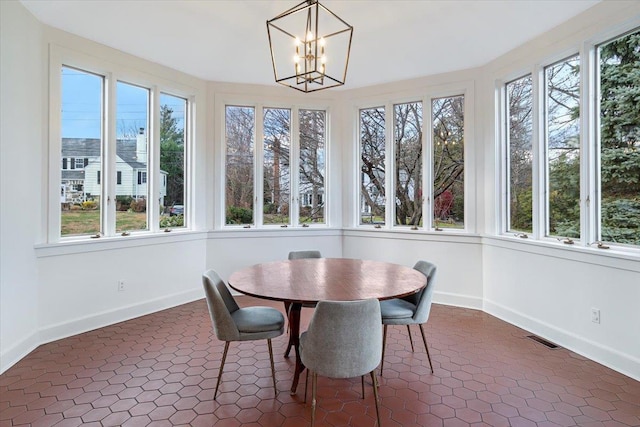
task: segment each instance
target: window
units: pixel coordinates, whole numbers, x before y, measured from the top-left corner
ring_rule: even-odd
[[[160,91],[160,85],[152,82],[119,81],[105,78],[108,71],[95,72],[65,64],[80,61],[89,69],[95,60],[87,58],[77,58],[69,53],[56,52],[52,57],[52,69],[60,70],[59,87],[53,78],[52,97],[59,95],[60,115],[53,111],[51,128],[51,134],[55,139],[59,135],[59,153],[52,153],[51,161],[61,166],[59,170],[51,172],[51,193],[55,180],[56,193],[59,193],[60,206],[50,212],[51,224],[49,240],[55,241],[61,238],[88,236],[94,237],[128,235],[132,232],[159,231],[168,227],[184,226],[184,216],[179,219],[171,218],[164,204],[169,200],[184,209],[185,197],[185,155],[187,142],[188,98],[168,95]],[[150,123],[159,123],[159,136],[154,139]],[[150,167],[155,157],[161,159],[153,171]],[[151,103],[153,99],[159,99],[160,103]],[[176,163],[169,165],[167,158]]]
[[[542,73],[534,73],[506,83],[504,87],[505,158],[506,206],[503,231],[530,234],[535,238],[550,237],[569,244],[607,248],[614,244],[619,249],[636,249],[640,244],[640,106],[636,99],[640,90],[640,29],[635,30],[586,49],[587,55],[575,55],[544,67]],[[541,112],[536,114],[538,104]]]
[[[547,169],[546,202],[547,213],[546,220],[546,235],[573,238],[580,238],[580,72],[580,56],[574,56],[545,68],[545,101],[546,165]]]
[[[433,179],[433,210],[434,226],[437,230],[442,227],[464,229],[464,96],[451,97],[432,99],[433,155],[432,159]]]
[[[101,232],[101,208],[102,190],[100,184],[100,174],[102,162],[103,130],[103,105],[104,77],[67,66],[62,66],[61,71],[61,128],[60,155],[62,159],[61,186],[64,190],[61,198],[60,221],[60,236],[65,237],[70,236],[93,235]],[[73,170],[76,164],[73,159],[76,155],[88,160],[84,173]],[[78,191],[73,188],[77,180],[84,180],[83,191]],[[91,181],[94,176],[98,181]]]
[[[326,224],[326,199],[325,190],[327,111],[318,109],[249,105],[228,104],[223,106],[225,113],[225,197],[225,224],[229,226],[241,226],[245,228],[277,226],[283,227],[316,224]],[[255,146],[255,135],[261,135],[261,143]]]
[[[161,92],[160,99],[160,164],[161,186],[159,193],[159,199],[162,213],[160,223],[160,228],[175,227],[185,227],[187,215],[184,209],[182,215],[171,216],[171,207],[180,206],[187,210],[185,202],[186,189],[185,184],[187,127],[186,123],[188,104],[187,99]],[[146,184],[146,172],[144,172],[144,181]]]
[[[508,201],[507,231],[532,233],[533,229],[532,218],[533,211],[532,166],[533,157],[532,144],[533,109],[532,88],[532,79],[530,75],[507,83],[505,92],[506,118],[507,157]]]
[[[417,226],[422,223],[422,102],[413,102],[394,105],[394,127],[395,155],[394,159],[395,213],[395,225],[406,225]]]
[[[326,113],[320,110],[299,110],[299,142],[300,146],[299,169],[299,192],[301,202],[299,208],[299,223],[325,223],[325,205],[321,196],[324,194],[325,160],[326,155],[325,151]]]
[[[637,98],[640,93],[640,30],[629,34],[598,46],[598,107],[599,125],[598,134],[600,167],[599,172],[600,181],[599,186],[597,240],[619,244],[640,245],[640,103]]]
[[[254,224],[254,146],[255,124],[255,111],[254,107],[232,106],[227,106],[225,115],[226,163],[225,209],[226,215],[226,224],[249,225]]]
[[[386,128],[385,123],[385,107],[377,107],[360,110],[359,118],[360,144],[360,224],[385,224],[385,207],[386,203],[385,190]]]
[[[290,224],[290,171],[291,113],[291,109],[275,108],[265,108],[263,116],[263,131],[264,135],[263,148],[263,173],[264,177],[263,190],[263,218],[264,224]]]

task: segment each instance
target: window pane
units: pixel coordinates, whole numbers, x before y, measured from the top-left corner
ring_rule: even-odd
[[[422,223],[422,102],[417,102],[394,105],[395,174],[395,225],[410,225],[417,226]]]
[[[117,81],[116,129],[117,133],[116,156],[116,171],[119,178],[116,187],[116,233],[134,230],[147,230],[147,209],[148,189],[146,183],[139,182],[138,177],[140,172],[148,173],[148,134],[149,112],[149,90],[141,87]]]
[[[626,244],[640,245],[640,104],[638,100],[640,96],[640,30],[599,47],[600,61],[600,151],[600,239],[605,241]]]
[[[185,128],[187,108],[187,100],[182,98],[162,93],[160,97],[160,180],[159,198],[161,209],[160,228],[185,226],[185,156],[186,134]]]
[[[99,179],[102,157],[102,133],[103,77],[67,67],[62,67],[61,74],[62,86],[61,105],[61,152],[62,164],[60,190],[61,222],[61,237],[70,236],[96,234],[101,231],[100,206],[101,189]]]
[[[434,206],[434,228],[451,228],[460,229],[464,228],[464,96],[454,96],[456,97],[441,98],[432,100],[433,128],[433,170],[434,186],[433,190]]]
[[[547,186],[547,207],[548,211],[547,228],[547,235],[556,236],[580,238],[580,184],[579,119],[580,115],[579,106],[580,95],[579,90],[579,57],[576,56],[550,66],[545,69],[546,94],[545,110],[547,119],[546,124],[548,181]]]
[[[227,106],[225,119],[226,153],[226,185],[225,189],[226,217],[226,224],[239,224],[246,225],[254,223],[253,212],[254,188],[254,138],[255,112],[253,107]]]
[[[289,224],[290,182],[290,133],[291,111],[287,109],[264,108],[264,171],[263,224]]]
[[[360,110],[360,139],[361,161],[361,183],[360,224],[385,224],[385,205],[386,201],[385,190],[385,118],[385,107],[378,107]]]
[[[532,116],[532,79],[530,75],[506,84],[507,129],[506,130],[507,136],[509,192],[509,210],[507,230],[532,233]]]
[[[325,223],[325,200],[324,187],[325,165],[325,136],[326,128],[325,124],[326,116],[325,111],[311,110],[299,110],[300,151],[299,204],[299,223]]]

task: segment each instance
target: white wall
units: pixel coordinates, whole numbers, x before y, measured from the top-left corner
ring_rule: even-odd
[[[41,42],[42,32],[40,23],[16,1],[1,1],[0,6],[0,130],[0,206],[2,206],[0,222],[0,373],[39,344],[38,331],[38,293],[37,264],[34,249],[42,219],[41,185],[42,173],[42,138],[43,134],[42,107],[45,98],[43,92],[43,79],[46,55]]]

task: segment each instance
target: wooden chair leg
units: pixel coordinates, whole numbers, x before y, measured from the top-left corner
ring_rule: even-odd
[[[277,396],[277,391],[275,373],[274,361],[272,348],[272,344],[271,339],[267,339],[271,367],[272,373],[272,377],[275,395]]]
[[[423,341],[426,351],[430,365],[431,371],[431,373],[435,373],[434,372],[430,355],[426,340],[423,328],[423,324],[421,324],[419,325]]]
[[[375,369],[370,373],[372,380],[373,388],[375,405],[377,418],[377,427],[381,427],[381,424],[379,408],[379,401],[377,385],[377,381],[375,373]]]
[[[407,330],[411,346],[412,352],[414,352],[414,345],[411,333],[410,326],[411,325],[407,325]]]
[[[317,373],[313,372],[312,375],[312,389],[311,418],[311,427],[314,427],[315,423],[315,414],[316,404],[317,382]]]
[[[381,372],[380,375],[382,376],[384,360],[385,349],[386,347],[387,327],[389,325],[384,325],[383,328],[383,336],[382,351],[382,355],[380,368]]]
[[[365,398],[365,392],[364,379],[364,375],[362,375],[361,378],[362,395],[362,397],[363,401]]]
[[[305,386],[304,403],[306,403],[307,399],[307,393],[309,381],[309,369],[306,370]]]
[[[214,401],[216,398],[218,389],[221,379],[221,377],[227,354],[230,342],[226,341],[220,366],[215,390],[214,393]]]

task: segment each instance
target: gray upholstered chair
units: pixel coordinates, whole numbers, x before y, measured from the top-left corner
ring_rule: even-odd
[[[361,376],[364,385],[364,375],[369,373],[372,379],[378,424],[380,427],[380,417],[378,403],[377,382],[375,371],[381,360],[382,339],[380,305],[376,299],[354,301],[322,301],[318,302],[307,331],[300,336],[300,359],[312,375],[312,402],[311,427],[315,425],[316,392],[318,375],[334,378],[351,378]]]
[[[384,327],[383,339],[382,360],[380,371],[382,376],[387,332],[387,325],[406,325],[411,345],[412,351],[414,351],[414,347],[410,329],[410,325],[419,324],[420,330],[432,373],[433,373],[433,368],[423,328],[423,324],[427,322],[430,312],[433,294],[436,269],[434,264],[424,261],[418,261],[413,268],[419,271],[426,276],[427,280],[426,286],[416,293],[402,298],[387,300],[380,302],[382,319]]]
[[[289,252],[288,257],[289,260],[304,259],[322,258],[321,252],[317,250],[303,250],[301,251],[293,251]],[[293,341],[290,337],[285,354],[285,357],[288,357],[291,349],[294,346]],[[288,316],[291,306],[291,302],[284,302],[285,310]],[[302,304],[302,307],[315,308],[315,304],[312,303]]]
[[[203,275],[203,284],[213,328],[218,339],[225,341],[225,345],[218,375],[214,396],[215,401],[230,342],[234,341],[267,340],[272,372],[273,385],[277,393],[273,355],[271,339],[284,334],[284,317],[281,312],[273,308],[260,306],[240,308],[223,281],[214,270],[208,270]]]

